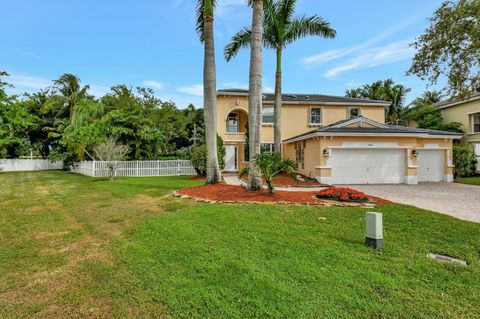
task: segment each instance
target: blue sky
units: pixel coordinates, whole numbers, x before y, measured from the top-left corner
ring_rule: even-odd
[[[159,98],[175,101],[180,108],[192,103],[202,107],[202,85],[203,50],[195,31],[194,0],[101,0],[66,1],[62,0],[0,0],[2,19],[0,53],[0,70],[5,70],[12,75],[8,81],[16,86],[11,92],[35,91],[51,84],[51,80],[66,72],[77,74],[84,84],[90,84],[92,94],[99,96],[107,92],[112,85],[123,84],[151,87]],[[285,50],[283,58],[283,91],[294,93],[319,93],[344,96],[345,90],[388,77],[413,89],[409,101],[426,89],[426,83],[413,76],[405,76],[414,52],[409,45],[428,25],[428,18],[442,1],[394,0],[337,0],[333,1],[315,0],[298,0],[297,14],[317,14],[328,20],[337,31],[337,39],[306,38],[294,43]],[[223,48],[235,32],[251,23],[251,9],[247,7],[244,0],[219,0],[215,23],[218,88],[240,87],[247,88],[249,53],[246,49],[228,64],[223,60]],[[272,91],[274,83],[275,57],[272,51],[264,51],[264,91]]]

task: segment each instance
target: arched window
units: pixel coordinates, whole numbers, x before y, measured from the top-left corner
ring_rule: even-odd
[[[230,112],[227,118],[226,127],[226,131],[229,133],[238,133],[239,131],[239,122],[238,117],[239,117],[237,112]]]

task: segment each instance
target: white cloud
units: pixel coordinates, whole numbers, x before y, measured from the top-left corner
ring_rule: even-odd
[[[329,77],[333,77],[345,72],[353,69],[366,68],[387,64],[400,61],[411,58],[414,53],[414,49],[409,46],[410,40],[404,40],[402,41],[394,42],[388,45],[365,50],[355,57],[326,71],[322,76]]]
[[[152,80],[145,80],[143,83],[145,86],[157,89],[163,89],[165,88],[165,84],[164,83]]]
[[[187,86],[183,86],[178,88],[177,91],[188,94],[198,96],[203,96],[203,85],[201,84],[194,84],[196,85]]]
[[[364,42],[354,46],[342,49],[336,49],[325,52],[311,56],[306,57],[301,59],[300,63],[306,67],[310,67],[318,65],[330,61],[332,61],[370,47],[375,44],[400,31],[406,28],[419,18],[420,14],[416,14],[387,29]]]
[[[4,80],[9,83],[13,85],[17,88],[26,89],[31,89],[40,90],[52,85],[52,81],[46,78],[29,75],[21,74],[12,74]]]

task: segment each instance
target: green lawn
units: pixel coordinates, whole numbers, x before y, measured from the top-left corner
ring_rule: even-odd
[[[459,178],[455,180],[456,182],[465,184],[478,185],[480,186],[480,176],[476,176],[478,177],[471,177]]]
[[[133,318],[157,317],[192,318],[476,318],[480,312],[480,225],[407,206],[389,205],[378,208],[384,215],[386,247],[379,252],[364,247],[364,209],[260,205],[217,205],[186,201],[168,196],[173,190],[202,183],[181,178],[126,178],[111,182],[60,172],[50,172],[0,174],[0,318],[36,317],[41,318],[104,317]],[[427,252],[439,252],[466,259],[469,265],[465,267],[440,263],[426,258]]]

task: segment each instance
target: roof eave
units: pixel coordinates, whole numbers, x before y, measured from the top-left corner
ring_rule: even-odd
[[[389,133],[364,133],[342,132],[315,132],[310,134],[291,138],[283,141],[285,143],[290,143],[300,141],[311,138],[315,137],[332,136],[347,136],[362,137],[366,136],[395,137],[407,137],[430,138],[455,139],[461,139],[462,135],[435,135],[424,133],[397,133],[393,132]]]

